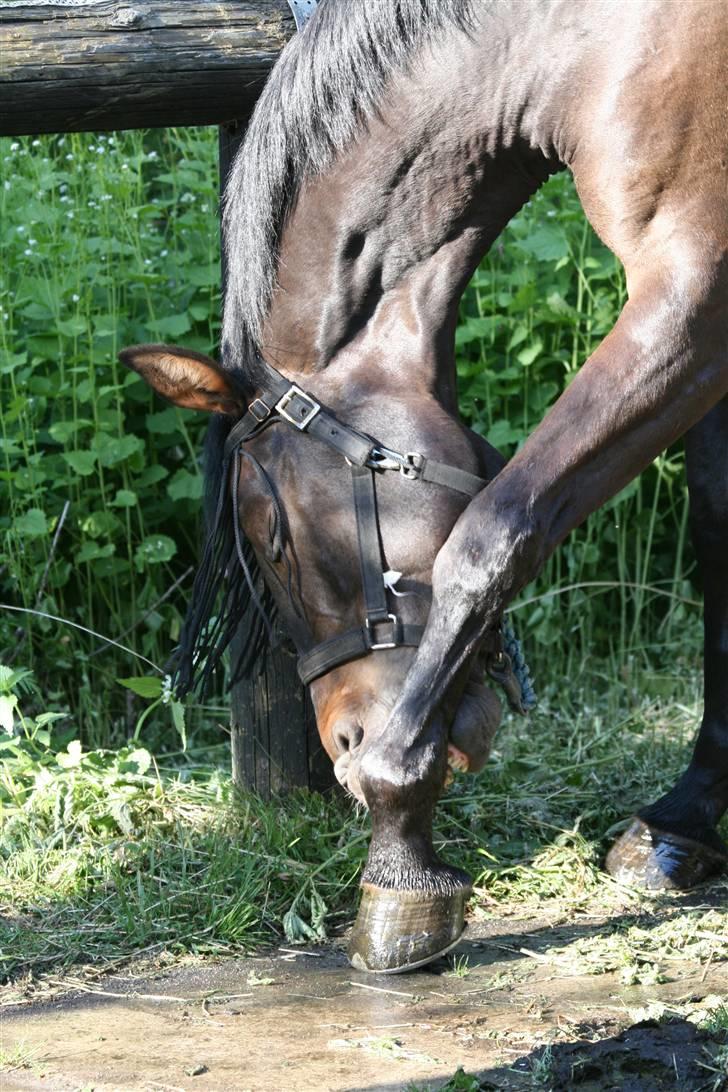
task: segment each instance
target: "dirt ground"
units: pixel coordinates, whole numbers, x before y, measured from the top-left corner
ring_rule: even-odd
[[[472,925],[455,955],[425,969],[402,976],[371,976],[352,971],[341,947],[276,949],[256,957],[126,973],[78,983],[81,988],[46,1002],[12,1005],[3,1010],[2,1045],[5,1064],[0,1079],[1,1092],[141,1090],[145,1092],[246,1092],[437,1089],[461,1067],[488,1089],[577,1089],[581,1092],[728,1089],[714,1058],[721,1045],[679,1014],[664,1022],[664,1006],[684,1012],[707,997],[728,995],[728,965],[673,962],[667,983],[625,986],[617,972],[584,975],[549,957],[550,951],[599,933],[605,919],[582,917],[575,923],[509,919]]]

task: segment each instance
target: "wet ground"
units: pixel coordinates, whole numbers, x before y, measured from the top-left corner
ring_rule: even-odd
[[[79,989],[46,1002],[12,1005],[3,1010],[1,1092],[121,1090],[280,1091],[437,1089],[461,1067],[488,1089],[540,1088],[594,1090],[724,1089],[720,1040],[684,1018],[707,998],[728,995],[728,964],[672,963],[668,982],[626,986],[618,973],[585,974],[553,951],[600,932],[604,920],[584,917],[573,923],[509,919],[470,926],[469,937],[447,960],[404,976],[371,976],[352,971],[341,948],[279,948],[257,957],[139,972],[78,982]]]

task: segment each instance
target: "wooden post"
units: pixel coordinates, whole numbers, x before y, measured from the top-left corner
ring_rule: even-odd
[[[295,650],[291,642],[278,631],[279,645],[268,653],[260,675],[256,678],[236,684],[231,693],[232,769],[234,782],[241,788],[253,790],[265,799],[298,787],[323,792],[336,786],[332,763],[320,744],[311,699],[297,676]],[[245,134],[245,122],[235,122],[220,127],[220,184],[223,197],[230,167]],[[223,291],[226,277],[224,250],[222,256]],[[236,659],[236,639],[231,648],[232,661]]]
[[[300,787],[323,793],[337,786],[331,761],[322,748],[309,695],[297,677],[295,648],[284,638],[276,649],[268,652],[261,674],[257,678],[235,685],[231,695],[232,767],[234,781],[239,787],[253,790],[265,799]],[[235,641],[231,652],[235,656]]]

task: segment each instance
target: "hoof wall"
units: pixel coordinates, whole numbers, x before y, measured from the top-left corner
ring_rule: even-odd
[[[728,856],[702,843],[651,826],[636,817],[630,826],[612,847],[606,858],[606,870],[620,882],[648,890],[687,890],[721,871],[728,863]]]
[[[359,971],[390,974],[414,970],[446,954],[458,943],[464,931],[464,910],[472,889],[467,887],[452,894],[433,894],[380,888],[364,883],[359,911],[351,936],[348,953],[352,966]]]

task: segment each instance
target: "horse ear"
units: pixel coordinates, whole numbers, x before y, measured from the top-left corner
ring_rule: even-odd
[[[232,385],[228,376],[214,360],[202,354],[172,345],[149,344],[125,348],[118,353],[120,361],[143,377],[158,394],[179,407],[215,412],[235,416],[242,416],[245,406],[242,396]]]

